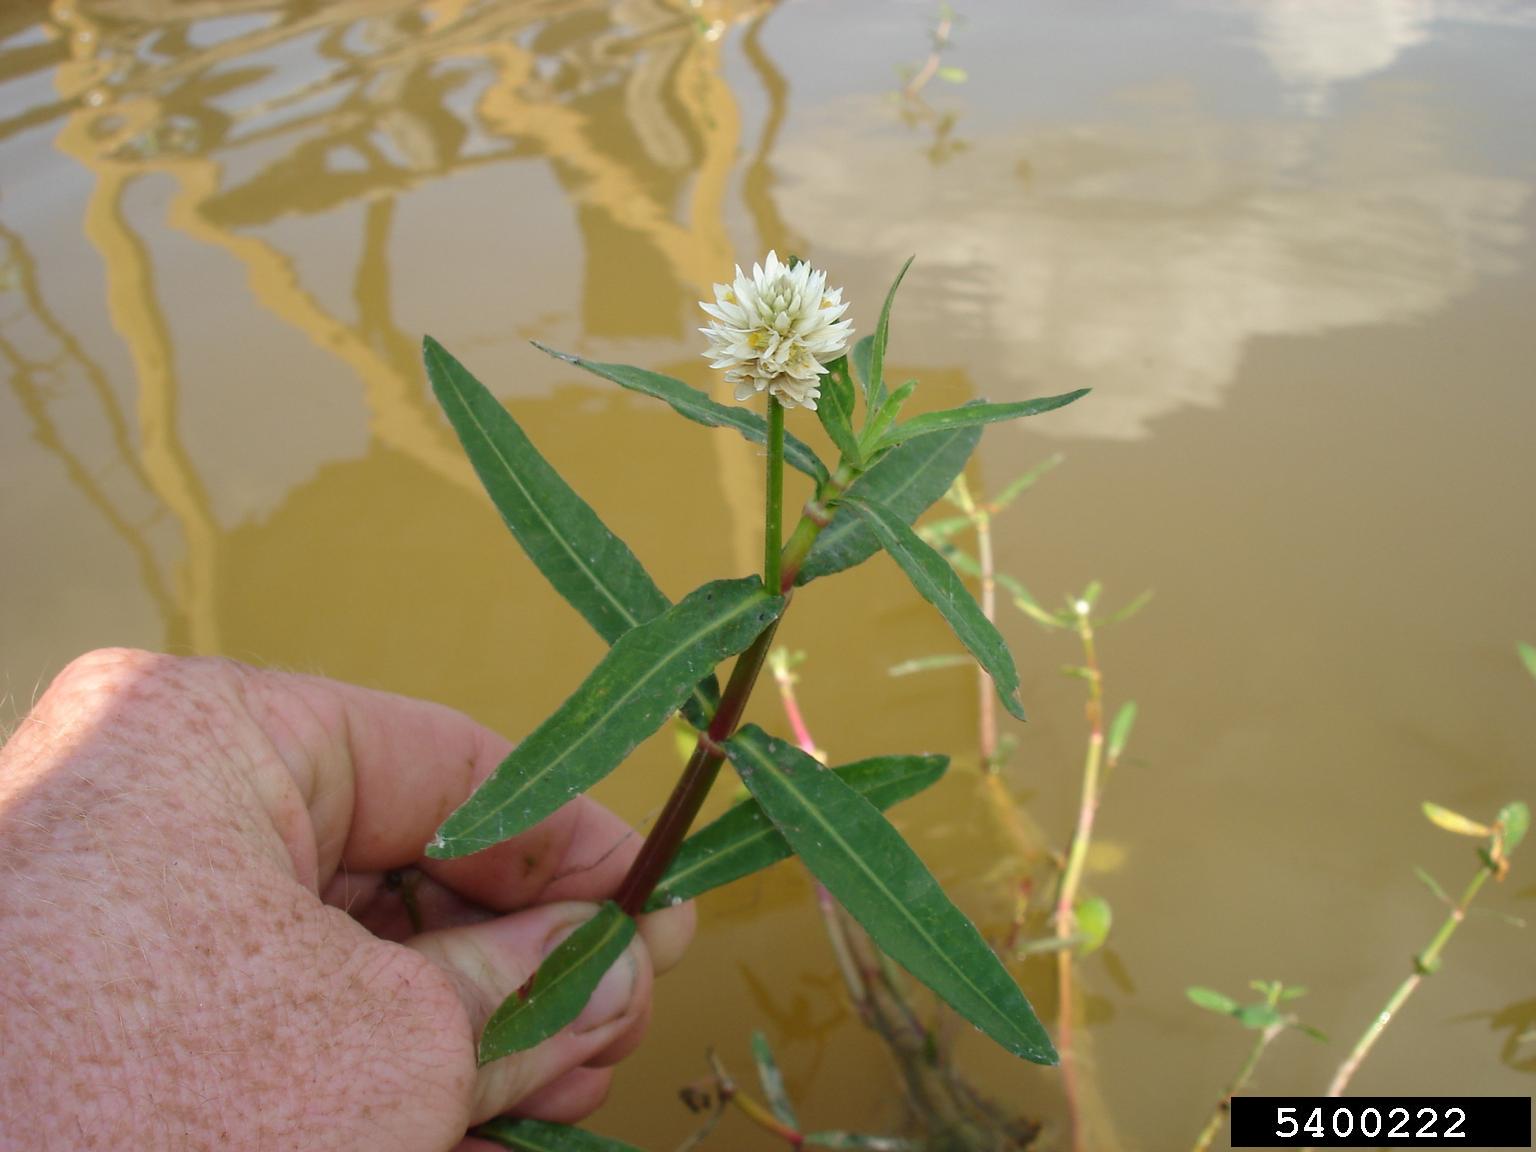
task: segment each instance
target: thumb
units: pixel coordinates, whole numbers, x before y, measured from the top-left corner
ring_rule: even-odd
[[[602,978],[584,1010],[572,1024],[535,1047],[487,1064],[478,1070],[471,1120],[475,1124],[512,1110],[519,1101],[601,1054],[647,1016],[653,976],[650,955],[639,934]],[[481,923],[423,933],[405,943],[450,974],[459,992],[477,1043],[487,1019],[503,1002],[534,975],[543,959],[578,927],[597,913],[596,904],[568,902],[542,905]],[[600,1090],[587,1110],[602,1102]]]

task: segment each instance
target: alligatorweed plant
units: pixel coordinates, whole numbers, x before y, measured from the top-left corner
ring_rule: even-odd
[[[841,355],[851,332],[840,290],[827,290],[825,273],[772,254],[704,302],[712,367],[724,370],[739,402],[766,398],[766,418],[749,408],[724,406],[681,381],[641,369],[543,350],[623,387],[658,399],[697,424],[733,429],[767,451],[763,572],[705,583],[674,604],[662,593],[632,552],[547,462],[496,398],[435,340],[424,340],[425,363],[432,388],[506,524],[543,575],[611,647],[588,676],[441,827],[426,853],[439,859],[470,855],[525,831],[612,772],[639,743],[678,713],[698,732],[693,751],[614,899],[550,954],[533,978],[490,1017],[478,1046],[482,1064],[533,1046],[573,1021],[636,931],[635,916],[692,897],[795,854],[891,958],[1007,1051],[1043,1065],[1058,1059],[1049,1036],[1000,960],[883,815],[881,809],[932,784],[944,768],[943,757],[889,755],[828,770],[796,746],[740,721],[784,614],[798,589],[886,551],[986,671],[1004,708],[1022,719],[1018,674],[1004,641],[947,560],[910,527],[915,518],[945,493],[976,448],[983,425],[1043,413],[1077,400],[1085,391],[1014,403],[983,403],[901,418],[917,382],[888,388],[884,374],[891,308],[905,265],[884,301],[874,332]],[[689,831],[723,763],[729,761],[752,797],[691,837]],[[785,428],[787,410],[814,411],[839,455],[832,468]],[[810,476],[816,488],[786,542],[781,526],[784,463]],[[514,1140],[516,1123],[499,1122],[492,1137]],[[717,665],[736,658],[722,691]]]

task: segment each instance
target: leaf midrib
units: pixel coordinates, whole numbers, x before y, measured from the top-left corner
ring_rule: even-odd
[[[785,787],[791,790],[802,802],[805,809],[822,829],[857,863],[859,868],[893,904],[933,951],[936,956],[943,957],[944,953],[932,936],[927,933],[920,922],[906,913],[906,907],[880,879],[878,875],[866,867],[862,858],[838,831],[835,826],[826,821],[817,807],[806,800],[804,795],[773,762],[760,754],[755,746],[746,745],[749,754],[759,761],[759,768],[772,773],[777,772]],[[984,992],[972,982],[963,969],[950,965],[950,970],[960,976],[964,983],[1016,1033],[1018,1029],[1009,1015]]]
[[[683,881],[723,860],[728,860],[763,841],[776,837],[788,843],[780,830],[772,824],[771,819],[759,804],[759,813],[768,824],[755,830],[750,836],[720,850],[667,877],[657,886],[661,889],[674,889]],[[921,773],[923,769],[913,769],[903,774],[879,781],[876,786],[897,785]],[[849,787],[873,805],[875,803],[868,794],[849,783]]]
[[[592,941],[584,954],[576,958],[575,962],[558,972],[540,988],[536,979],[535,987],[519,1005],[519,1011],[530,1010],[537,998],[547,999],[586,966],[583,962],[598,954],[628,922],[628,918],[621,914],[612,917],[606,929]],[[505,1019],[512,1020],[518,1018],[514,1012]],[[605,908],[599,915],[611,915]]]
[[[590,581],[609,601],[632,630],[644,622],[637,618],[588,564],[577,550],[544,512],[542,505],[534,497],[468,402],[452,371],[445,371],[444,376],[452,388],[456,399],[482,440],[491,450],[509,477],[545,527]],[[710,703],[706,695],[696,686],[690,693],[708,712]],[[431,349],[431,353],[441,373],[444,369],[443,356],[441,349]],[[657,595],[671,608],[664,593],[657,589]],[[641,575],[649,579],[641,568]]]
[[[565,744],[557,755],[533,776],[527,778],[499,804],[489,809],[477,820],[462,831],[455,834],[455,839],[466,839],[522,796],[534,785],[541,782],[575,751],[600,734],[602,726],[615,711],[629,700],[662,670],[670,666],[681,652],[711,632],[723,628],[751,609],[772,599],[763,593],[745,600],[741,606],[726,615],[713,618],[703,627],[688,636],[685,642],[672,647],[661,660],[654,662],[642,676],[634,681],[626,691],[613,699],[609,707],[592,720],[580,735]],[[522,745],[531,741],[536,732]]]
[[[641,623],[614,594],[545,514],[541,505],[531,494],[467,400],[452,372],[448,371],[444,374],[453,389],[455,397],[484,442],[491,450],[519,491],[535,511],[540,520],[580,569],[609,601],[632,629]],[[435,349],[430,352],[441,372],[444,368],[441,353]]]

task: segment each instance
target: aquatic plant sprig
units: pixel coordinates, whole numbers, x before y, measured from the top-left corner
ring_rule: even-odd
[[[1285,1031],[1295,1030],[1321,1041],[1326,1041],[1324,1034],[1301,1021],[1297,1015],[1281,1006],[1305,995],[1307,989],[1285,985],[1279,981],[1252,981],[1249,986],[1262,995],[1258,1002],[1242,1003],[1209,988],[1193,986],[1186,989],[1187,998],[1196,1006],[1219,1015],[1231,1017],[1244,1027],[1258,1034],[1244,1062],[1216,1104],[1192,1147],[1192,1152],[1207,1152],[1220,1132],[1231,1112],[1231,1101],[1247,1087],[1268,1047]]]
[[[763,575],[707,582],[675,603],[661,592],[632,552],[537,451],[506,408],[437,342],[425,340],[426,371],[440,403],[504,521],[540,571],[611,646],[581,684],[441,826],[426,855],[446,859],[484,850],[526,830],[613,771],[637,745],[679,712],[698,732],[694,749],[612,902],[552,954],[531,981],[496,1011],[479,1042],[482,1063],[533,1044],[573,1020],[647,908],[668,874],[723,764],[729,760],[752,795],[749,808],[722,830],[718,821],[688,845],[689,890],[794,853],[884,950],[964,1017],[1017,1056],[1048,1064],[1057,1058],[1049,1037],[1007,970],[872,801],[886,784],[934,777],[926,758],[895,756],[831,772],[796,747],[740,722],[796,588],[887,551],[992,678],[1002,707],[1022,719],[1018,674],[1006,645],[951,566],[910,525],[960,474],[985,424],[1044,413],[1080,398],[1082,391],[1010,404],[976,403],[901,419],[916,382],[888,390],[883,368],[898,274],[872,333],[843,354],[850,327],[840,290],[827,288],[825,273],[773,255],[704,302],[712,362],[747,400],[766,393],[767,415],[723,405],[681,381],[642,369],[546,351],[633,391],[657,398],[697,424],[731,428],[767,449]],[[831,468],[785,427],[786,410],[812,408],[840,452]],[[787,540],[783,538],[781,483],[785,463],[811,476],[816,488]],[[714,670],[731,656],[736,660],[722,691]]]
[[[1428,874],[1419,869],[1418,876],[1450,910],[1429,944],[1413,957],[1413,971],[1399,984],[1380,1011],[1373,1018],[1332,1078],[1326,1094],[1331,1097],[1341,1096],[1391,1021],[1395,1019],[1425,978],[1440,971],[1443,950],[1463,921],[1481,889],[1490,878],[1501,882],[1509,871],[1511,855],[1524,839],[1531,823],[1527,804],[1516,800],[1501,807],[1490,825],[1482,823],[1436,804],[1426,802],[1422,807],[1427,818],[1442,830],[1479,840],[1477,855],[1480,866],[1459,897],[1453,901]]]

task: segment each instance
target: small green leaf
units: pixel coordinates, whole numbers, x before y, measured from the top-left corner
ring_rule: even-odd
[[[901,677],[923,672],[961,667],[973,667],[975,663],[974,659],[968,655],[956,653],[930,656],[911,659],[892,666],[888,671],[888,676]]]
[[[889,333],[890,314],[896,293],[915,257],[909,257],[895,278],[885,298],[873,337],[867,367],[867,374],[864,378],[867,412],[874,414],[882,408],[886,394],[883,379],[884,362]]]
[[[1452,899],[1429,873],[1421,867],[1415,866],[1414,871],[1417,878],[1440,900],[1446,904],[1452,904]]]
[[[1137,716],[1137,707],[1134,701],[1127,701],[1117,712],[1110,726],[1107,741],[1106,752],[1109,763],[1114,763],[1118,761],[1126,746]]]
[[[951,902],[918,857],[878,810],[837,776],[794,747],[771,738],[754,726],[747,726],[727,742],[727,752],[748,788],[808,867],[865,929],[876,944],[957,1011],[1011,1052],[1038,1063],[1056,1063],[1057,1053],[1027,1000],[980,933]]]
[[[1033,486],[1040,478],[1063,462],[1065,458],[1064,454],[1057,453],[1045,459],[1033,468],[1018,477],[999,492],[997,496],[987,502],[994,512],[1002,511],[1011,505],[1019,495]]]
[[[884,449],[924,436],[961,427],[969,427],[1036,415],[1063,407],[1089,393],[1089,389],[1080,389],[1065,394],[1012,403],[978,403],[940,412],[924,413],[894,427],[885,434],[878,447]]]
[[[1259,1003],[1239,1006],[1233,1016],[1246,1028],[1257,1030],[1264,1030],[1282,1022],[1282,1016],[1276,1009],[1268,1004]]]
[[[974,527],[975,521],[969,514],[927,521],[918,531],[921,536],[936,547],[940,546],[951,537]]]
[[[1073,910],[1080,954],[1087,955],[1101,948],[1107,939],[1112,923],[1112,911],[1108,902],[1101,897],[1091,897],[1079,901]]]
[[[1523,663],[1532,677],[1536,677],[1536,646],[1523,642],[1518,644],[1518,650]]]
[[[678,903],[751,874],[793,855],[793,850],[755,800],[745,800],[685,839],[646,907],[653,910]],[[922,791],[942,777],[948,765],[947,757],[935,755],[878,756],[833,769],[848,785],[882,811]]]
[[[642,1152],[635,1146],[595,1134],[570,1126],[529,1119],[516,1119],[502,1117],[490,1121],[473,1130],[474,1136],[523,1152]]]
[[[941,498],[964,468],[979,441],[980,428],[958,430],[944,435],[924,438],[888,453],[850,486],[847,495],[855,498],[876,500],[910,523]],[[835,515],[831,523],[821,532],[795,582],[799,584],[858,565],[879,550],[879,542],[870,528],[857,516]]]
[[[509,996],[487,1021],[478,1050],[478,1063],[483,1065],[538,1044],[577,1019],[601,979],[623,952],[636,931],[636,925],[615,903],[606,902],[593,918],[580,926],[547,956],[528,986]]]
[[[1299,1031],[1311,1038],[1322,1043],[1329,1043],[1329,1038],[1325,1033],[1315,1027],[1299,1022],[1295,1022],[1289,1026],[1294,1030]]]
[[[1288,987],[1283,987],[1278,994],[1278,999],[1282,1001],[1288,1001],[1304,997],[1307,993],[1307,988],[1300,986],[1292,986]]]
[[[993,680],[998,696],[1009,712],[1021,720],[1026,718],[1018,696],[1019,680],[1013,659],[997,629],[986,617],[957,573],[933,548],[928,545],[895,513],[877,503],[850,498],[842,501],[868,522],[881,544],[903,570],[919,593],[941,612],[966,648],[971,652]]]
[[[565,361],[626,388],[664,401],[681,415],[704,426],[733,428],[752,443],[767,444],[767,423],[764,417],[746,407],[721,405],[701,391],[677,379],[627,365],[600,363],[558,351],[534,341],[534,346],[555,358]],[[825,466],[806,443],[786,432],[785,443],[785,462],[819,482],[823,482],[830,476]]]
[[[861,448],[878,445],[885,432],[897,418],[905,404],[919,384],[915,379],[906,381],[886,398],[879,411],[870,421],[860,439]]]
[[[846,356],[841,356],[826,365],[828,370],[821,380],[816,412],[823,427],[845,460],[855,465],[861,464],[863,458],[853,428],[855,393]]]
[[[1119,623],[1129,619],[1141,611],[1153,598],[1153,593],[1150,589],[1141,593],[1125,606],[1102,621],[1100,626],[1106,626]]]
[[[872,382],[872,359],[874,340],[874,334],[869,334],[857,341],[850,355],[851,363],[865,398],[867,410],[872,413],[873,409],[868,407]]]
[[[957,66],[943,66],[938,69],[936,75],[941,79],[947,82],[956,84],[965,83],[968,75],[965,69]]]
[[[798,1130],[799,1123],[784,1083],[783,1077],[766,1038],[761,1031],[752,1031],[751,1045],[760,1083],[771,1111],[780,1122],[792,1129]]]
[[[1426,817],[1439,828],[1455,834],[1481,838],[1491,835],[1492,829],[1460,814],[1436,804],[1425,801],[1421,807]]]
[[[722,660],[745,649],[782,610],[786,599],[765,594],[757,577],[707,584],[661,615],[623,635],[582,684],[558,709],[509,754],[488,780],[445,821],[426,853],[433,858],[454,858],[487,848],[527,829],[606,776],[676,710],[702,676]]]
[[[1530,816],[1528,807],[1523,802],[1512,802],[1502,807],[1496,817],[1503,830],[1503,846],[1506,853],[1515,849],[1524,839],[1529,828]]]
[[[1211,989],[1199,986],[1193,986],[1186,989],[1186,995],[1190,1001],[1200,1008],[1222,1015],[1232,1016],[1237,1013],[1239,1006],[1235,1000]]]

